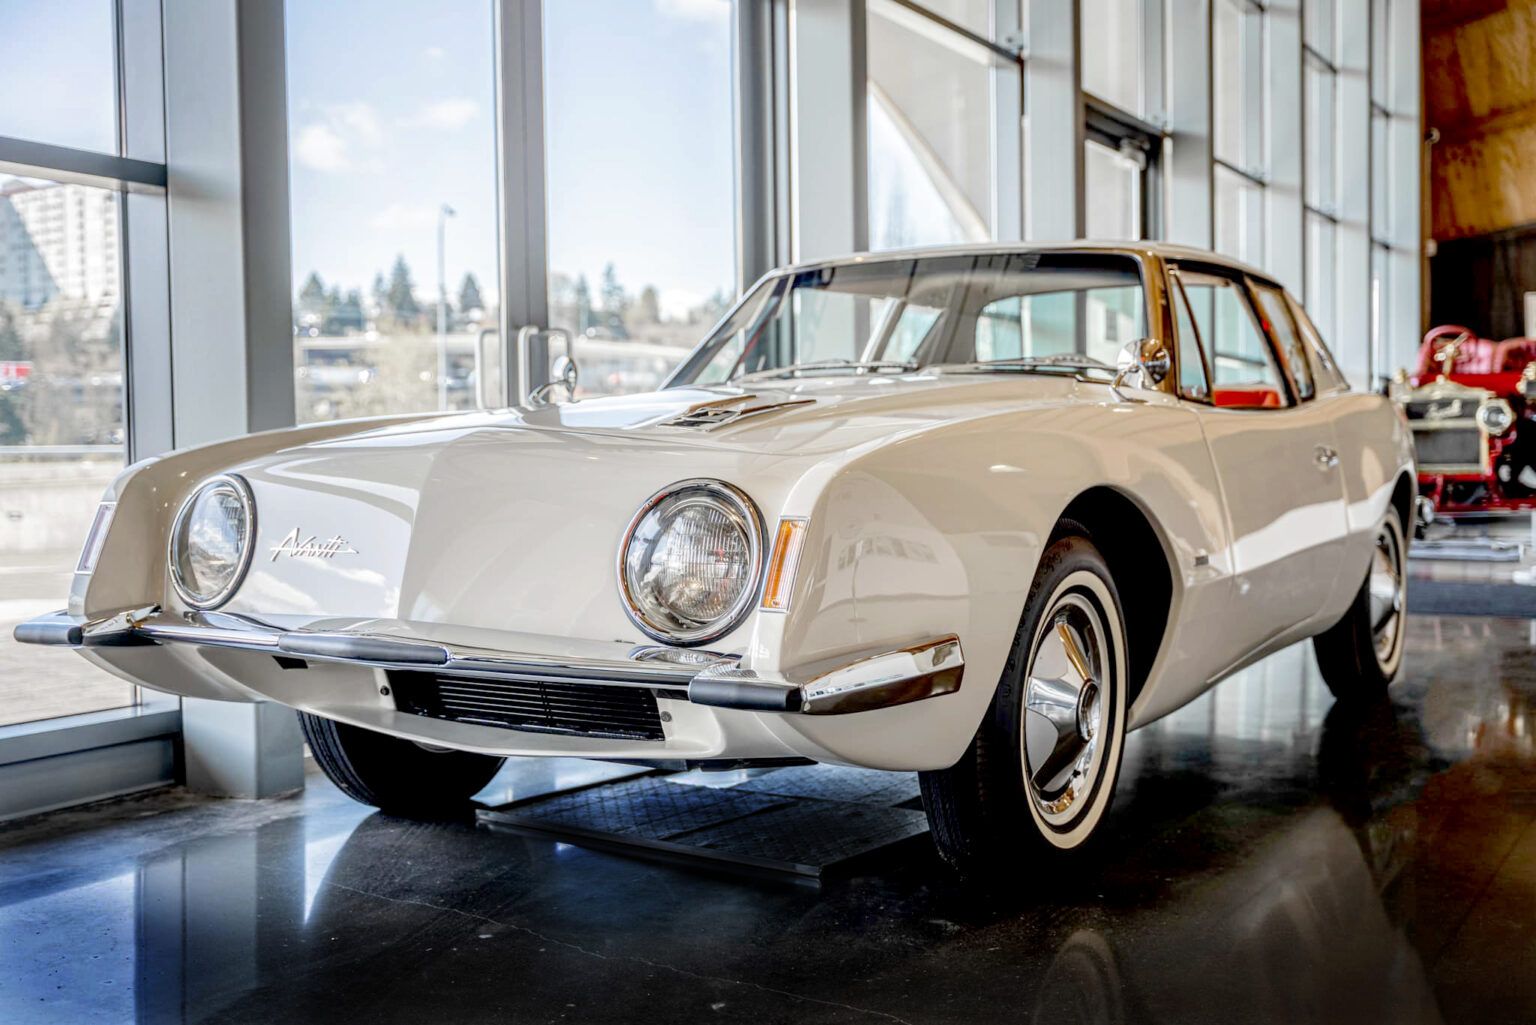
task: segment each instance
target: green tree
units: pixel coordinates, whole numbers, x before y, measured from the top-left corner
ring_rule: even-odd
[[[657,289],[652,285],[647,285],[641,291],[635,304],[634,319],[639,324],[655,324],[660,322],[659,295]]]
[[[576,321],[578,333],[585,334],[594,324],[591,289],[584,274],[578,277],[575,287]]]
[[[311,271],[300,290],[298,299],[301,304],[320,304],[326,299],[326,291],[322,281],[317,272]]]
[[[355,289],[349,291],[343,297],[338,288],[332,302],[325,330],[327,334],[343,334],[362,331],[366,326],[361,293]]]
[[[602,292],[603,310],[610,320],[617,318],[622,321],[623,314],[627,311],[629,300],[622,286],[618,280],[614,264],[610,262],[606,265],[603,273]]]
[[[604,269],[602,287],[602,295],[604,319],[605,324],[615,338],[627,338],[629,334],[626,322],[626,316],[629,306],[629,299],[618,279],[614,265],[610,262]]]
[[[458,291],[458,310],[461,315],[467,315],[474,310],[484,310],[485,306],[475,276],[471,273],[466,273]]]
[[[397,258],[392,268],[387,293],[387,305],[397,318],[408,321],[413,321],[420,316],[420,308],[414,295],[414,287],[408,267],[402,253]]]
[[[0,446],[19,445],[25,442],[28,436],[23,414],[25,386],[0,391]],[[0,302],[0,361],[21,361],[27,358],[28,352],[15,323],[14,315],[6,304]]]

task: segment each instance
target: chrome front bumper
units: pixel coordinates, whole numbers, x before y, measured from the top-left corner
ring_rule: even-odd
[[[182,644],[263,652],[278,658],[338,663],[390,670],[419,670],[445,675],[648,688],[684,693],[692,704],[751,711],[818,715],[851,713],[893,706],[953,692],[961,685],[964,663],[959,639],[951,634],[896,649],[857,653],[779,673],[764,673],[740,667],[737,657],[691,649],[648,645],[614,653],[549,655],[445,643],[395,632],[284,630],[244,617],[215,613],[171,614],[153,605],[93,620],[58,611],[20,624],[13,631],[17,642],[72,647]]]

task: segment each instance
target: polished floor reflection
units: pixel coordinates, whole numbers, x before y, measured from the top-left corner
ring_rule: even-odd
[[[369,813],[314,776],[303,798],[263,803],[203,801],[175,791],[52,816],[0,831],[0,1022],[862,1022],[1528,1022],[1536,1019],[1536,679],[1530,622],[1415,618],[1407,667],[1390,706],[1354,716],[1334,708],[1304,645],[1278,655],[1131,739],[1110,837],[1092,863],[1021,879],[1010,894],[968,894],[943,881],[927,853],[818,891],[661,865],[458,825],[424,826]],[[586,779],[585,762],[524,765],[494,782],[502,797]]]

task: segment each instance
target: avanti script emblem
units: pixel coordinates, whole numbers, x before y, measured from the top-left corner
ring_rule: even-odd
[[[330,559],[338,555],[360,554],[344,538],[338,535],[322,540],[317,535],[303,536],[300,528],[296,527],[271,549],[273,562],[285,554],[294,558],[307,558]]]

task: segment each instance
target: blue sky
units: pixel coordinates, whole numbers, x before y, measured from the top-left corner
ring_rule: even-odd
[[[448,222],[446,265],[450,291],[471,270],[489,296],[496,288],[493,29],[491,0],[289,0],[287,5],[289,130],[295,278],[316,269],[328,283],[363,289],[402,252],[411,266],[421,299],[436,292],[436,209],[447,202],[458,214]],[[649,283],[661,289],[664,309],[680,310],[734,281],[728,0],[545,0],[549,242],[552,270],[597,280],[609,260],[632,292]],[[0,0],[0,133],[90,149],[115,147],[111,0]]]
[[[75,148],[109,150],[116,148],[115,70],[112,7],[107,0],[0,0],[0,133]]]
[[[288,7],[288,69],[295,276],[318,270],[326,281],[361,288],[403,251],[424,298],[435,290],[435,235],[438,206],[447,202],[457,213],[448,223],[446,274],[452,290],[467,269],[494,292],[496,253],[491,3],[487,0],[290,0]],[[728,2],[711,0],[553,0],[546,4],[546,89],[551,269],[596,280],[609,260],[631,291],[652,283],[663,291],[664,308],[680,309],[733,281]]]

